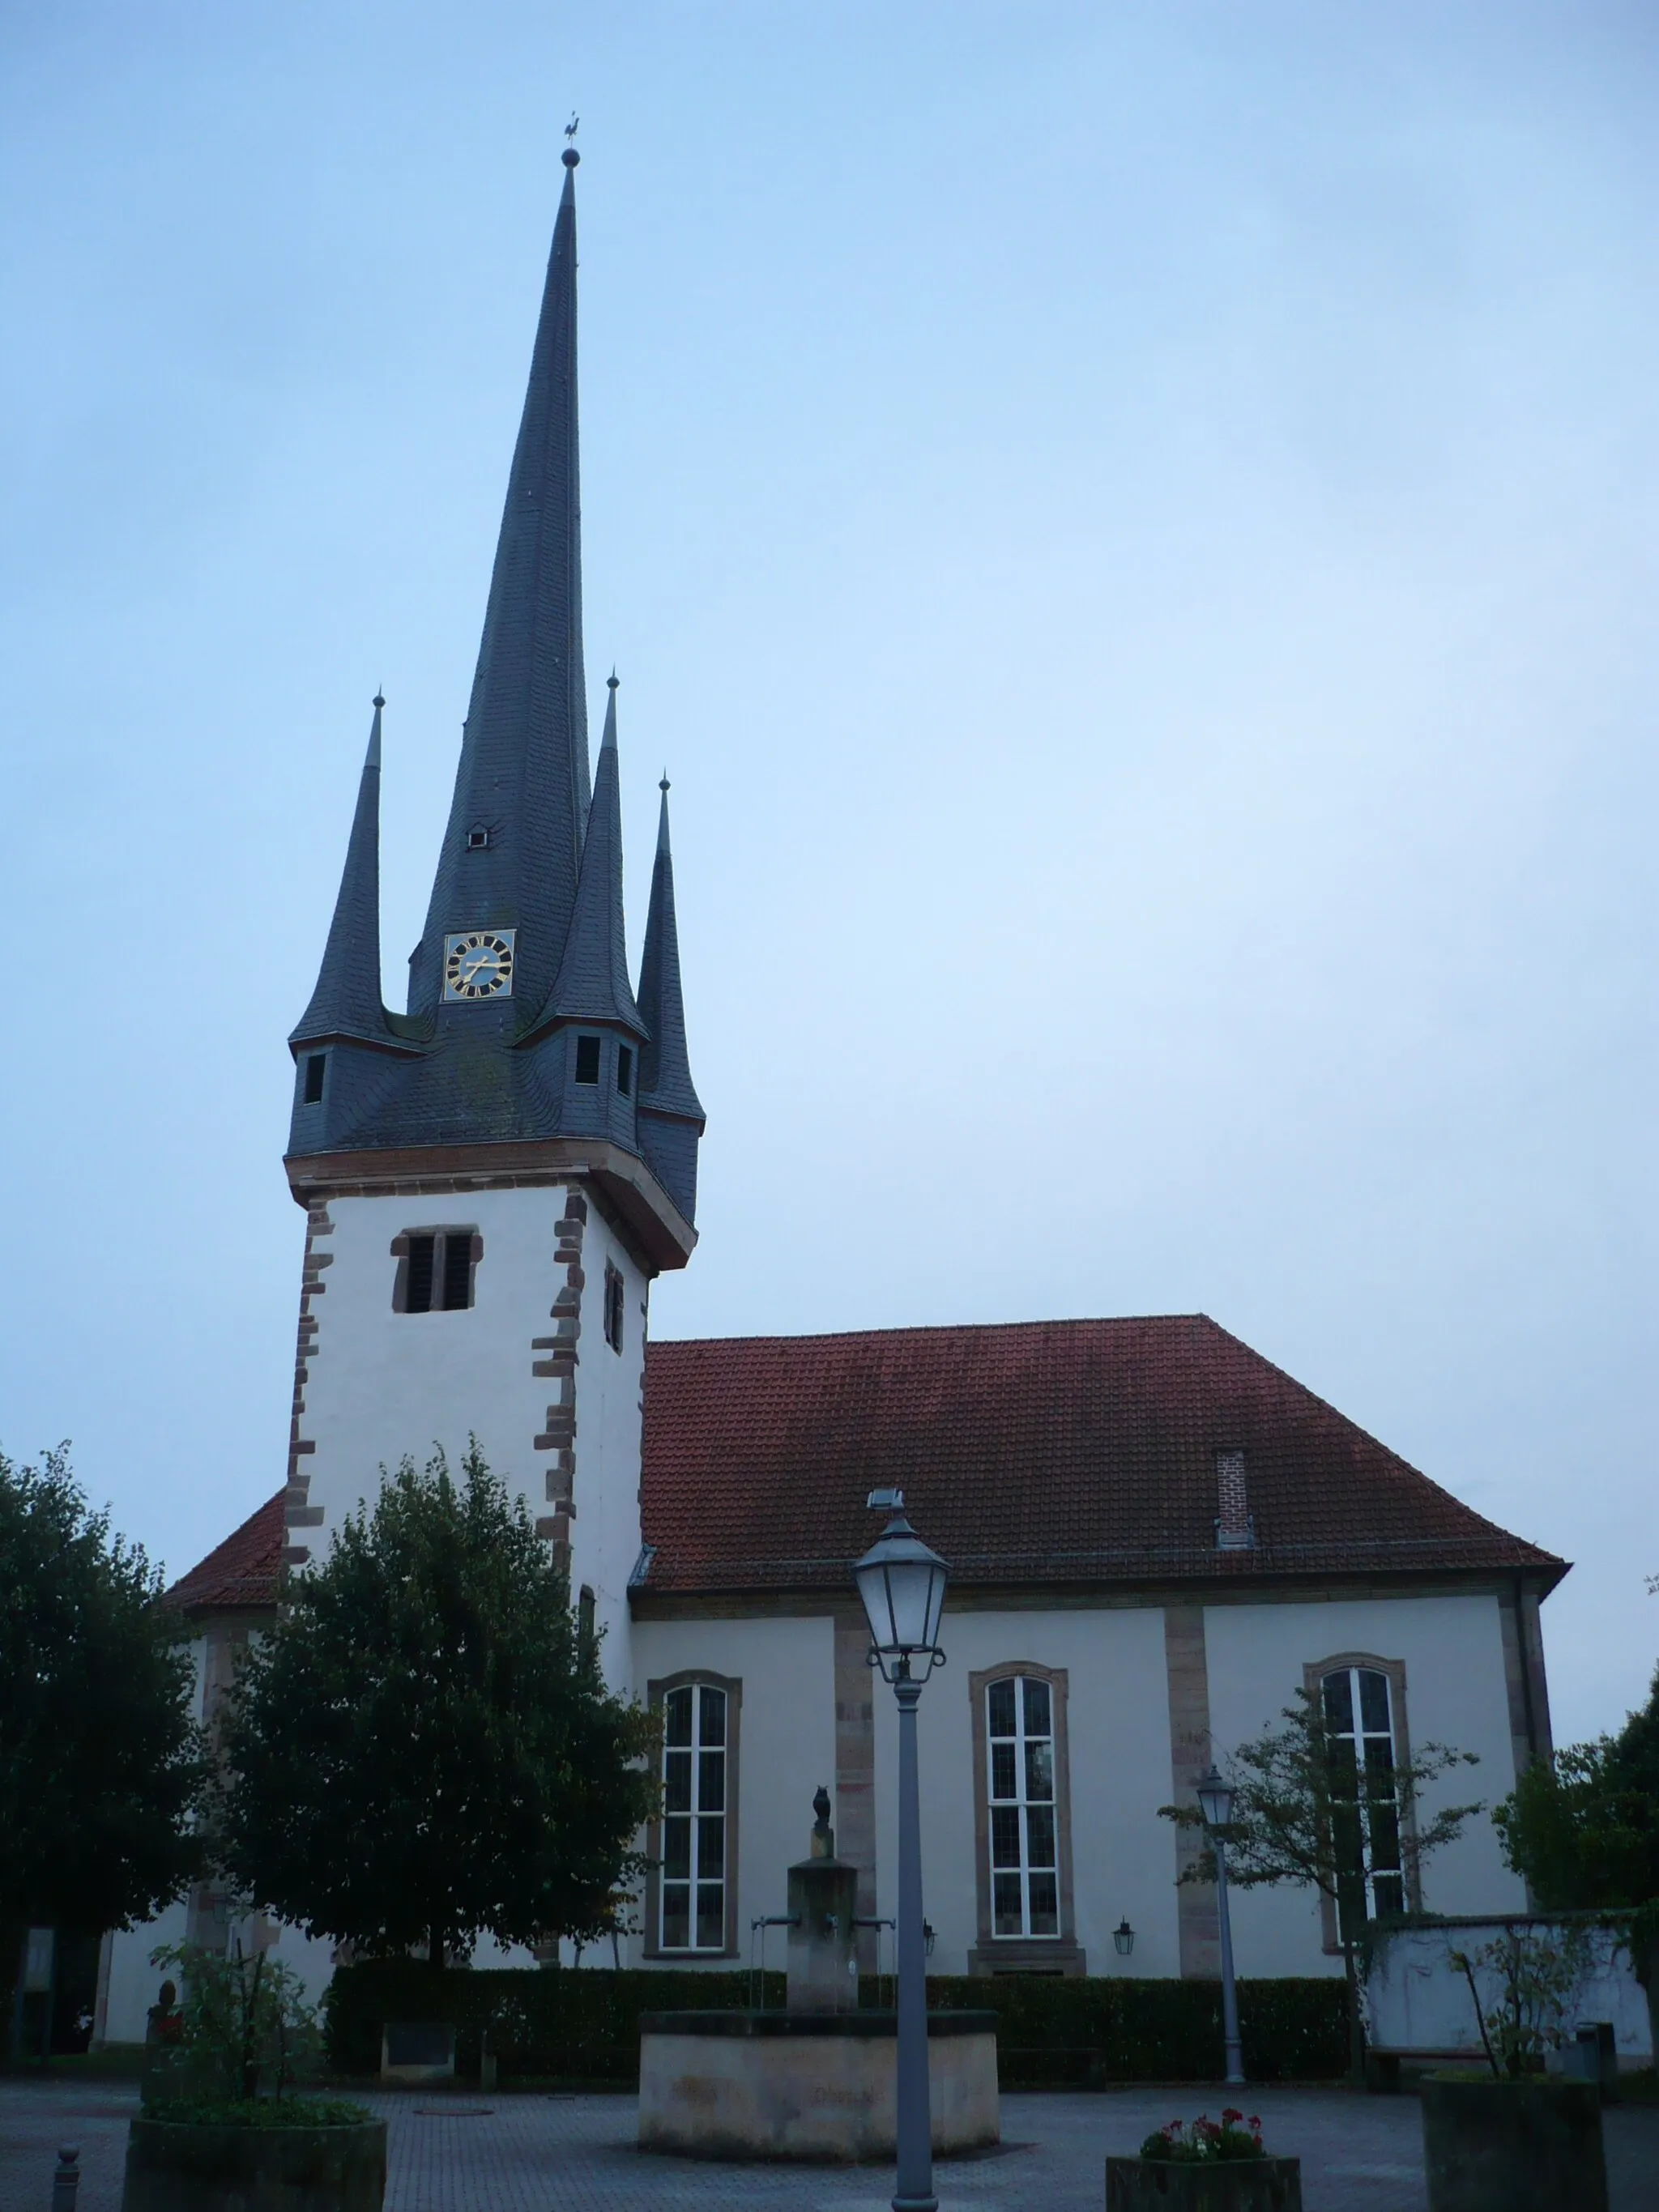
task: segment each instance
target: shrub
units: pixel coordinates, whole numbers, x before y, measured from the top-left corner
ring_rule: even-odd
[[[336,2075],[364,2076],[378,2070],[384,2022],[441,2021],[455,2027],[458,2070],[474,2073],[483,2048],[496,2055],[503,2075],[630,2083],[637,2079],[639,2018],[643,2012],[746,2008],[751,1986],[747,1972],[662,1969],[455,1970],[437,1973],[422,1961],[380,1961],[340,1968],[325,1998],[327,2061]],[[999,2067],[1004,2086],[1095,2086],[1109,2081],[1217,2079],[1224,2051],[1219,1984],[1142,1978],[931,1977],[928,2000],[934,2009],[989,2009],[998,2015]],[[1345,1984],[1334,1977],[1241,1981],[1237,1989],[1247,2069],[1257,2080],[1339,2078],[1346,2068]],[[870,1978],[860,1985],[862,2003],[891,2003],[891,1981]],[[784,1976],[769,1973],[763,1989],[768,2009],[783,2004]]]
[[[182,2010],[157,2018],[158,2042],[173,2049],[175,2069],[150,2085],[175,2091],[169,2100],[174,2116],[183,2118],[185,2101],[218,2106],[252,2103],[267,2085],[280,2102],[296,2077],[313,2064],[321,2051],[314,2008],[307,2002],[298,1974],[263,1951],[246,1954],[238,1942],[229,1955],[192,1944],[162,1947],[152,1953],[153,1964],[178,1968],[185,1983]]]
[[[145,2116],[191,2125],[270,2128],[310,2127],[362,2124],[374,2117],[362,2106],[343,2099],[283,2098],[245,2100],[176,2099]]]

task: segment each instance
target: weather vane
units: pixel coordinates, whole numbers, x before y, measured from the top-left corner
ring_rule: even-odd
[[[568,141],[574,141],[580,125],[580,116],[573,110],[569,121],[564,129],[564,135]]]

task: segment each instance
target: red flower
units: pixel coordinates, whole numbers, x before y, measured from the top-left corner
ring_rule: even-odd
[[[1230,2124],[1241,2119],[1244,2117],[1239,2109],[1231,2107],[1222,2110],[1221,2119],[1224,2125]]]
[[[1249,2116],[1246,2124],[1252,2130],[1259,2130],[1261,2124],[1259,2116]]]

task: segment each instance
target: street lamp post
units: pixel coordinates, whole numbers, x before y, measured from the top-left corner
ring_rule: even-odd
[[[927,1930],[923,1913],[915,1711],[922,1688],[934,1666],[944,1661],[937,1639],[947,1577],[945,1564],[916,1537],[901,1508],[854,1570],[872,1637],[871,1661],[895,1690],[899,1721],[899,1832],[896,1948],[896,2186],[892,2212],[937,2212],[933,2186],[926,1980]]]
[[[1224,2023],[1227,2084],[1243,2086],[1244,2079],[1238,2023],[1226,1875],[1226,1833],[1231,1823],[1235,1791],[1212,1764],[1196,1786],[1200,1806],[1209,1834],[1216,1869],[1217,1899],[1222,1974]]]

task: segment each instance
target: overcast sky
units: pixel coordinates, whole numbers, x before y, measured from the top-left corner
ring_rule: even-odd
[[[1643,1694],[1659,1643],[1655,1497],[1652,889],[1659,425],[1659,11],[1596,1],[830,5],[5,0],[0,7],[0,428],[4,993],[0,1443],[19,1455],[67,1434],[88,1489],[176,1572],[282,1484],[302,1225],[283,1178],[293,1025],[315,976],[376,684],[387,693],[383,890],[389,998],[421,924],[451,783],[559,182],[560,129],[579,109],[586,639],[592,690],[617,662],[635,958],[661,767],[671,769],[692,1066],[708,1113],[696,1260],[654,1292],[659,1336],[1204,1310],[1486,1514],[1578,1563],[1544,1614],[1558,1735],[1613,1727]]]

